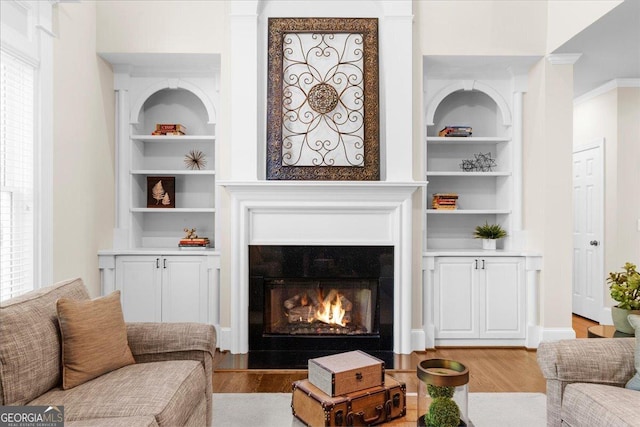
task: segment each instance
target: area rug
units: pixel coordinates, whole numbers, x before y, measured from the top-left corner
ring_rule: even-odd
[[[299,427],[305,425],[292,416],[291,405],[291,394],[287,393],[213,393],[213,427],[253,426],[268,427]],[[546,395],[539,393],[469,393],[469,417],[474,427],[546,427]],[[411,420],[407,419],[407,425],[415,426],[415,419]]]

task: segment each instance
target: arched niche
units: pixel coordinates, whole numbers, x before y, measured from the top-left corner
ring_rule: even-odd
[[[214,126],[217,120],[215,108],[209,97],[197,86],[188,82],[174,79],[158,82],[146,88],[132,105],[130,116],[130,123],[136,127],[138,133],[148,134],[155,129],[155,123],[181,123],[187,128],[188,134],[199,135],[214,134]]]
[[[427,108],[426,122],[428,126],[443,127],[447,125],[469,125],[474,127],[474,136],[500,136],[504,134],[506,129],[512,125],[512,117],[510,109],[506,101],[497,91],[487,84],[477,81],[459,81],[447,86],[439,91],[430,102]],[[438,129],[429,129],[429,136],[437,135]]]

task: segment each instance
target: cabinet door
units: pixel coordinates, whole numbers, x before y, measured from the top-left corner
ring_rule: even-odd
[[[443,257],[436,262],[434,296],[434,314],[435,338],[477,338],[479,333],[478,324],[478,275],[476,271],[476,258],[458,257]]]
[[[157,256],[118,256],[116,260],[116,289],[120,290],[124,317],[126,322],[161,322],[161,281],[160,266],[161,258]]]
[[[480,310],[480,338],[524,338],[525,334],[524,324],[526,319],[525,314],[524,285],[524,262],[522,258],[497,258],[487,257],[482,259],[482,268],[478,271],[483,273],[479,304]]]
[[[208,295],[206,257],[194,256],[165,256],[162,261],[162,322],[195,322],[208,323],[207,307]]]

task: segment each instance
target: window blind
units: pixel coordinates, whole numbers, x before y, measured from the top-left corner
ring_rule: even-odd
[[[11,298],[33,289],[34,279],[34,124],[35,117],[34,98],[35,68],[10,53],[2,50],[0,60],[0,134],[1,138],[0,147],[0,300]]]

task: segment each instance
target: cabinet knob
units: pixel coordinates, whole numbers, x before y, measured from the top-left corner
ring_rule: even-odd
[[[477,271],[478,267],[478,261],[479,260],[475,259],[475,267],[474,267]]]
[[[592,246],[598,246],[599,244],[599,242],[597,240],[593,240],[588,243]]]
[[[482,268],[484,271],[485,267],[485,261],[483,258],[482,263]]]
[[[159,268],[159,258],[156,258],[156,268]]]
[[[167,268],[166,261],[167,261],[165,257],[163,260],[163,268],[165,269]]]

